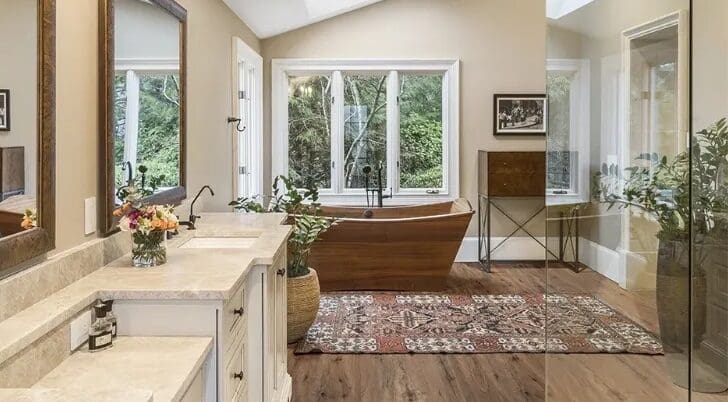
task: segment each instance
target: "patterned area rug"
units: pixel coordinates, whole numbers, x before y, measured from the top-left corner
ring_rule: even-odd
[[[322,295],[318,317],[304,340],[298,343],[295,353],[360,353],[383,354],[416,353],[535,353],[547,351],[554,353],[611,353],[662,354],[660,339],[592,296],[580,294],[558,295],[452,295],[417,293],[330,293]],[[545,341],[545,327],[548,328],[548,346]]]

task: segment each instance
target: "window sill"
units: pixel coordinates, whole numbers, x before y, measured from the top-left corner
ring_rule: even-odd
[[[393,206],[429,204],[452,201],[458,198],[451,195],[445,194],[401,194],[392,196],[394,198],[387,198],[383,200],[384,207]],[[357,206],[366,206],[367,202],[364,194],[320,194],[319,200],[321,204],[328,205]],[[376,197],[374,197],[374,204],[376,204]]]
[[[566,205],[583,204],[589,202],[588,198],[584,195],[580,194],[546,194],[546,206],[557,206]]]

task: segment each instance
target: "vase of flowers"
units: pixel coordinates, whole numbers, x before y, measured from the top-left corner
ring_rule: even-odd
[[[164,264],[166,260],[166,232],[175,230],[179,227],[178,219],[175,214],[172,206],[150,205],[144,205],[139,194],[134,188],[127,187],[124,202],[120,208],[115,211],[113,215],[121,217],[118,227],[123,231],[131,233],[133,242],[132,251],[132,262],[134,267],[152,267]]]

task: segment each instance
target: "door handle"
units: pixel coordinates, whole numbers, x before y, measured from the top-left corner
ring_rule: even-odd
[[[244,376],[244,372],[243,371],[239,371],[241,372],[235,373],[233,375],[234,379],[243,380]]]
[[[237,309],[232,310],[235,315],[242,316],[244,315],[244,309],[245,308],[241,307]]]
[[[284,276],[286,274],[286,270],[285,268],[281,268],[277,270],[276,274],[279,276]]]

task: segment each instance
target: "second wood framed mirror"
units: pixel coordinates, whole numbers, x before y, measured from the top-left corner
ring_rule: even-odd
[[[148,202],[159,204],[179,204],[186,196],[186,31],[187,11],[174,0],[99,0],[99,57],[100,95],[99,120],[101,125],[100,144],[100,229],[103,234],[115,233],[117,222],[112,212],[121,204],[119,191],[130,184],[141,190]]]

